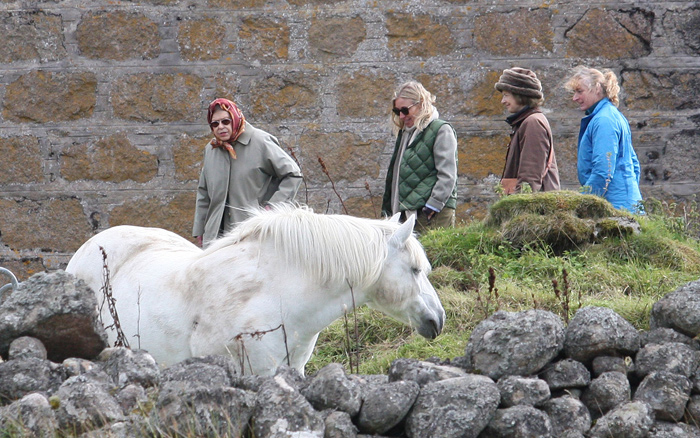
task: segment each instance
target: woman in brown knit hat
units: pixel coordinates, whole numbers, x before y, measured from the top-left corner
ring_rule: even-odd
[[[511,138],[508,148],[501,184],[506,194],[521,192],[523,183],[528,183],[534,192],[556,190],[560,190],[560,184],[551,128],[547,119],[539,108],[543,101],[542,87],[534,72],[525,68],[514,67],[504,70],[499,80],[495,85],[495,89],[502,92],[501,102],[510,114],[505,121],[512,127]]]

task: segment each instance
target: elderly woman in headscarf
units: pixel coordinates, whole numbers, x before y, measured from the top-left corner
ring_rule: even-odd
[[[251,125],[233,101],[219,97],[208,106],[207,121],[214,137],[205,148],[203,165],[200,176],[197,191],[193,230],[193,235],[201,246],[205,246],[231,229],[238,223],[249,217],[250,211],[276,203],[293,201],[302,181],[302,176],[299,166],[281,147],[276,137]]]
[[[504,70],[494,88],[502,93],[501,103],[510,114],[505,120],[512,128],[510,141],[508,146],[501,184],[506,194],[519,193],[524,183],[528,183],[533,192],[559,190],[560,184],[552,133],[548,120],[539,107],[544,102],[541,83],[534,72],[528,69],[515,67]]]
[[[454,226],[457,197],[457,140],[455,131],[450,124],[439,118],[439,114],[434,105],[435,97],[418,82],[410,81],[401,85],[395,93],[392,103],[391,124],[396,140],[393,154],[391,158],[387,174],[381,212],[386,215],[400,214],[400,220],[404,220],[414,213],[417,218],[417,227],[419,231],[429,228]]]

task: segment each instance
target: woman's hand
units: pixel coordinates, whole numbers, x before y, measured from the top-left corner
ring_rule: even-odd
[[[430,221],[434,216],[437,212],[429,207],[425,206],[422,209],[423,214],[425,215],[428,221]]]

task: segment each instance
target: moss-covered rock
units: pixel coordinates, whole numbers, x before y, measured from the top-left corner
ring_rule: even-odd
[[[503,238],[517,247],[522,247],[529,245],[534,247],[549,246],[556,253],[571,249],[591,241],[593,237],[596,223],[590,219],[583,219],[565,211],[557,211],[551,214],[541,214],[527,213],[514,217],[502,224],[501,231]]]
[[[550,192],[522,194],[507,196],[492,205],[485,221],[485,225],[499,230],[504,240],[519,248],[527,246],[536,247],[547,246],[557,253],[575,249],[581,245],[594,241],[596,238],[625,236],[639,229],[639,225],[630,214],[613,208],[611,204],[601,197],[569,191]]]
[[[486,221],[486,226],[498,227],[510,220],[523,214],[551,215],[557,212],[568,212],[581,219],[596,219],[608,217],[632,217],[627,213],[615,209],[609,202],[602,198],[594,195],[581,194],[577,192],[564,190],[560,191],[510,195],[502,198],[491,206]]]

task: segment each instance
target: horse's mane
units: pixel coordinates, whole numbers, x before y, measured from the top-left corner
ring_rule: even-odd
[[[251,217],[238,225],[226,235],[214,241],[204,252],[203,256],[248,239],[255,239],[261,242],[272,242],[276,249],[287,262],[299,267],[308,275],[312,276],[322,282],[348,282],[353,287],[365,287],[377,281],[381,273],[383,263],[387,256],[387,241],[400,225],[392,221],[361,218],[345,215],[332,215],[316,214],[307,207],[297,207],[285,204],[275,206],[270,210],[258,210],[253,212]],[[416,238],[410,238],[405,245],[413,266],[429,271],[430,267],[422,247]]]

